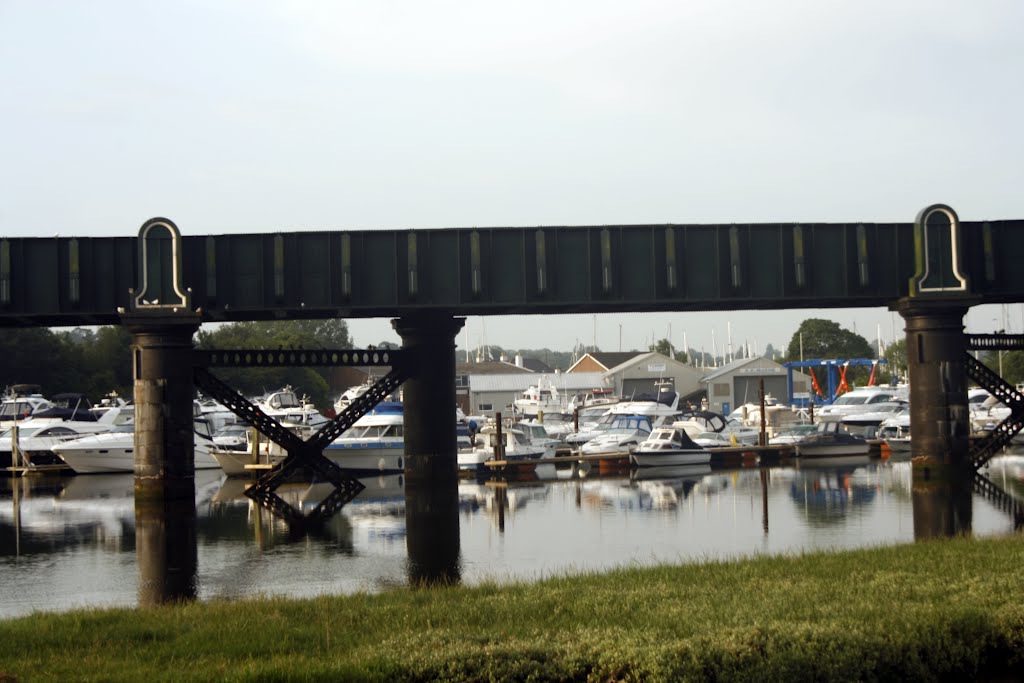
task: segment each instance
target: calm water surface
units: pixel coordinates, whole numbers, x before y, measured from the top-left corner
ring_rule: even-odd
[[[400,475],[362,479],[367,489],[316,530],[301,529],[254,505],[243,493],[244,483],[210,471],[197,473],[195,518],[177,514],[136,527],[132,474],[0,480],[0,618],[86,606],[133,606],[151,599],[156,575],[156,590],[179,590],[182,584],[198,599],[239,598],[261,594],[295,596],[384,590],[409,583],[411,539],[407,530],[403,479]],[[949,527],[943,502],[923,500],[912,491],[910,462],[874,461],[841,467],[788,467],[711,470],[704,468],[658,474],[646,479],[547,470],[540,480],[507,484],[459,482],[456,573],[464,584],[525,579],[621,566],[695,562],[710,559],[909,543]],[[969,533],[980,537],[1015,533],[1014,519],[989,499],[975,493],[968,504]],[[1024,498],[1024,454],[996,458],[987,470],[988,477],[1017,500]],[[308,510],[326,495],[324,487],[288,483],[279,493],[294,506]]]

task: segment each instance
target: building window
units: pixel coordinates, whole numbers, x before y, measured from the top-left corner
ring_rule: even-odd
[[[455,384],[456,388],[469,388],[469,375],[456,375],[455,380]]]
[[[715,383],[713,386],[713,396],[717,397],[728,396],[730,395],[730,385],[727,383]]]
[[[493,410],[493,404],[489,403],[479,403],[478,406],[478,410],[483,413],[489,412]]]

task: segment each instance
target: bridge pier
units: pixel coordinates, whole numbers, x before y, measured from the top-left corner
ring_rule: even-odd
[[[910,297],[900,300],[895,306],[906,322],[906,343],[910,392],[913,473],[915,478],[949,480],[973,477],[969,453],[969,411],[967,397],[968,380],[964,361],[966,346],[963,319],[970,306],[978,302],[972,298],[925,299]]]
[[[166,314],[124,314],[122,322],[132,334],[135,418],[135,502],[182,499],[194,502],[195,490],[194,482],[193,385],[193,336],[200,324],[200,315],[184,313]]]
[[[455,337],[464,325],[464,319],[435,314],[406,316],[392,321],[393,328],[401,336],[409,365],[410,375],[403,384],[405,468],[406,486],[454,487],[457,480],[455,388]]]
[[[464,319],[441,315],[404,316],[391,322],[402,339],[410,373],[403,386],[405,463],[405,488],[409,582],[413,585],[458,583],[460,577],[460,552],[458,506],[455,392],[455,337],[464,324]]]

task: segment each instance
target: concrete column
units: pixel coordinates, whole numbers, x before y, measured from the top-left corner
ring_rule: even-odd
[[[905,320],[910,393],[913,470],[915,477],[927,479],[970,479],[971,469],[969,458],[969,412],[967,398],[968,381],[964,361],[966,347],[963,329],[963,317],[976,299],[949,298],[938,300],[903,298],[895,306]]]
[[[411,376],[403,383],[405,460],[406,539],[410,585],[457,583],[460,579],[460,544],[457,479],[457,453],[455,399],[455,337],[464,324],[464,319],[440,315],[419,315],[393,320],[392,324],[403,340],[403,349],[411,358]]]
[[[403,384],[405,463],[406,487],[419,485],[455,487],[457,475],[456,453],[457,449],[455,399],[455,337],[464,325],[464,319],[437,314],[404,316],[391,322],[403,341],[403,351],[410,357],[411,375]]]
[[[192,339],[199,326],[199,316],[192,314],[132,314],[122,316],[122,322],[132,333],[135,417],[135,499],[179,499],[194,502],[194,469]]]

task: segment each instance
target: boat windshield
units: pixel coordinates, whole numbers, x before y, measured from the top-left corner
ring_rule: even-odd
[[[695,438],[701,439],[705,439],[719,441],[724,441],[729,440],[719,433],[715,432],[710,432],[706,431],[698,434]]]
[[[845,405],[860,405],[866,403],[868,397],[862,396],[852,396],[848,395],[846,396],[841,396],[834,401],[832,405],[840,406]]]
[[[212,435],[209,421],[202,419],[193,420],[194,430],[200,436],[208,439],[212,439]]]
[[[32,413],[32,407],[30,403],[22,401],[13,401],[11,402],[4,402],[0,407],[0,417],[13,418],[24,417]]]
[[[300,404],[295,394],[291,392],[282,392],[272,396],[268,402],[271,407],[276,409],[300,407]]]

